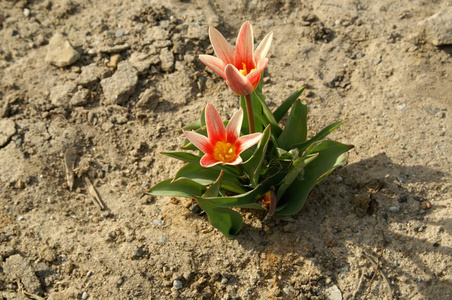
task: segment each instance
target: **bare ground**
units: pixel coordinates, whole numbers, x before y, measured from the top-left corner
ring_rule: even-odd
[[[0,294],[6,299],[258,299],[452,299],[451,135],[452,83],[451,47],[430,44],[419,23],[452,3],[448,1],[392,0],[377,1],[327,0],[284,1],[129,1],[111,0],[11,1],[0,1],[0,184]],[[242,210],[246,225],[236,239],[230,241],[209,225],[205,215],[194,210],[190,199],[152,198],[142,191],[174,174],[181,164],[160,154],[164,150],[176,150],[183,140],[177,130],[197,119],[206,101],[215,104],[225,119],[237,106],[237,98],[218,77],[205,69],[196,56],[212,52],[207,33],[209,24],[218,28],[232,42],[243,20],[251,20],[258,43],[269,31],[275,32],[269,66],[266,72],[264,92],[274,107],[301,85],[309,85],[303,97],[308,103],[311,134],[337,120],[349,121],[332,135],[335,140],[356,145],[346,166],[340,168],[314,189],[302,211],[293,217],[276,217],[262,225],[263,214]],[[65,68],[53,66],[45,56],[52,50],[51,37],[58,31],[81,56]],[[75,148],[77,175],[73,191],[68,190],[63,156],[70,147]],[[84,177],[90,178],[106,208],[102,210],[92,202]]]

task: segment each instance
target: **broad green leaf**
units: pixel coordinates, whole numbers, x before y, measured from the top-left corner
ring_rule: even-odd
[[[178,151],[167,151],[161,153],[163,154],[173,158],[189,163],[196,164],[200,165],[199,164],[201,157],[190,153]],[[217,165],[212,167],[211,168],[211,169],[218,170],[223,170],[233,175],[238,176],[239,176],[239,171],[234,167],[226,165],[225,166],[221,165]]]
[[[276,197],[278,201],[280,200],[284,193],[287,189],[293,182],[298,176],[305,166],[314,160],[318,155],[318,153],[313,154],[309,155],[300,158],[293,163],[290,170],[279,187],[277,192],[277,196]]]
[[[208,216],[210,223],[227,237],[231,239],[234,238],[241,229],[243,222],[241,215],[239,213],[228,208],[220,207],[216,206],[200,197],[197,197],[197,200],[201,208],[205,211]]]
[[[173,196],[178,197],[176,196],[191,198],[202,195],[205,190],[205,187],[199,184],[192,181],[188,181],[172,182],[172,179],[169,179],[159,183],[148,190],[147,193],[157,196]]]
[[[296,178],[294,181],[286,191],[278,204],[277,214],[282,215],[291,215],[299,212],[304,204],[309,193],[316,183],[325,176],[345,161],[343,154],[352,148],[352,145],[347,145],[332,141],[321,141],[316,143],[306,151],[308,155],[318,153],[317,158],[307,165],[305,166],[303,180]]]
[[[302,87],[296,91],[290,96],[277,108],[273,114],[276,121],[277,122],[279,123],[283,118],[293,104],[298,98],[306,88],[307,87]]]
[[[230,238],[234,238],[241,228],[243,223],[242,217],[239,213],[228,208],[218,207],[214,205],[203,199],[203,197],[215,197],[218,196],[223,176],[223,172],[221,172],[217,179],[204,194],[202,197],[196,197],[197,200],[200,206],[206,213],[208,215],[209,221],[212,225],[223,233],[226,237]]]
[[[294,148],[298,148],[299,149],[301,153],[307,149],[311,144],[317,141],[319,141],[323,139],[338,128],[343,124],[346,122],[344,121],[341,121],[331,124],[323,129],[316,135],[312,138],[307,141],[294,145]]]
[[[180,169],[176,174],[173,181],[187,180],[191,180],[204,186],[212,184],[217,179],[219,175],[222,171],[211,168],[205,168],[197,164],[189,163]],[[221,187],[225,189],[239,194],[247,192],[242,186],[241,182],[238,179],[238,177],[229,173],[224,173]]]
[[[295,101],[285,127],[278,139],[279,147],[284,149],[288,151],[293,148],[293,145],[301,143],[306,141],[307,131],[307,106],[305,102]]]
[[[262,166],[265,156],[267,147],[271,134],[271,129],[269,125],[263,132],[263,136],[261,140],[258,144],[257,148],[255,152],[252,157],[241,165],[243,170],[248,176],[250,180],[251,186],[255,187],[258,183],[261,170]]]

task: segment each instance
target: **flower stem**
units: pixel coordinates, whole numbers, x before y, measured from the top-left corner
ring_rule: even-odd
[[[251,134],[255,132],[255,126],[253,110],[251,96],[250,94],[249,94],[245,96],[245,101],[247,112],[248,121],[249,127],[249,134]]]

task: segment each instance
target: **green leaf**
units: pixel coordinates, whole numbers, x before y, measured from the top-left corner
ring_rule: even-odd
[[[307,107],[306,102],[296,101],[293,106],[285,127],[278,139],[279,147],[284,149],[288,151],[293,148],[293,145],[301,143],[306,141],[307,133]]]
[[[256,150],[250,159],[243,163],[241,166],[244,171],[248,176],[250,180],[251,186],[255,187],[258,183],[261,170],[262,166],[265,156],[267,147],[271,134],[271,127],[267,126],[263,133],[263,137],[259,143]]]
[[[186,131],[192,130],[196,130],[200,128],[201,126],[202,128],[201,122],[198,120],[182,128]],[[182,132],[182,130],[179,130],[179,132]]]
[[[178,151],[166,151],[161,153],[172,158],[174,158],[185,162],[199,164],[201,157],[195,155],[191,153],[184,152]]]
[[[272,175],[261,182],[252,190],[246,193],[241,194],[227,197],[208,197],[203,199],[211,203],[216,206],[225,207],[234,207],[247,208],[262,209],[262,206],[255,201],[263,196],[269,190],[283,180],[285,172],[275,173],[271,170]]]
[[[284,193],[287,189],[299,175],[306,165],[313,161],[318,155],[318,153],[313,154],[309,155],[300,158],[293,163],[290,170],[279,187],[277,192],[277,196],[276,197],[278,201],[280,200]]]
[[[190,153],[178,151],[167,151],[161,153],[163,154],[173,158],[189,163],[196,164],[200,165],[199,164],[201,157]],[[218,170],[223,170],[233,175],[238,176],[239,176],[239,171],[234,167],[226,165],[225,166],[221,165],[216,165],[211,168],[211,169]]]
[[[299,149],[301,153],[307,149],[311,144],[317,141],[319,141],[323,139],[338,128],[343,124],[346,122],[344,121],[340,121],[332,124],[331,124],[320,131],[319,133],[309,140],[298,144],[296,144],[292,147]]]
[[[208,216],[210,223],[227,237],[233,239],[240,230],[242,226],[243,222],[241,215],[237,212],[230,209],[216,206],[200,197],[196,197],[197,200],[201,208],[205,211]],[[204,194],[203,197],[213,197],[218,196],[223,176],[223,172],[221,172],[217,179]]]
[[[298,98],[301,94],[306,88],[305,86],[296,91],[290,96],[277,108],[273,114],[276,121],[277,122],[279,123],[283,118],[293,104]]]
[[[291,215],[300,211],[304,204],[309,193],[316,183],[326,175],[328,174],[338,166],[344,163],[345,160],[343,154],[354,147],[351,145],[347,145],[332,141],[321,141],[310,146],[306,152],[308,155],[318,153],[318,157],[304,168],[304,173],[303,180],[296,178],[294,181],[286,191],[278,204],[277,214],[282,215]]]
[[[212,184],[218,177],[221,171],[216,169],[210,168],[205,168],[197,164],[189,163],[180,169],[176,174],[173,181],[187,180],[191,180],[195,182],[204,186]],[[225,189],[239,194],[247,192],[242,186],[241,182],[238,179],[238,177],[229,173],[224,173],[221,187]]]
[[[183,197],[192,198],[196,196],[202,195],[205,190],[205,187],[199,184],[192,181],[188,181],[172,182],[172,179],[168,179],[150,188],[146,193],[157,196],[178,196]]]

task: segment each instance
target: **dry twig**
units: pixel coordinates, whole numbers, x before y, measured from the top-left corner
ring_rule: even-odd
[[[92,198],[94,204],[95,204],[102,210],[106,209],[105,208],[105,204],[104,206],[103,202],[97,192],[97,191],[90,180],[87,176],[84,176],[84,181],[88,191]]]
[[[74,183],[74,168],[76,157],[76,152],[74,148],[73,147],[69,147],[66,151],[64,155],[66,173],[66,177],[68,186],[70,190],[71,191],[72,191]]]

